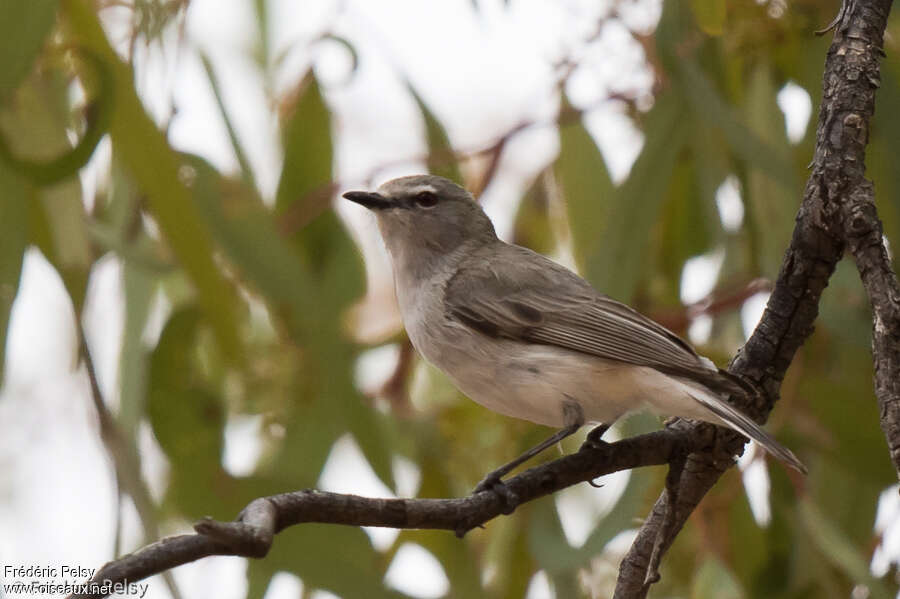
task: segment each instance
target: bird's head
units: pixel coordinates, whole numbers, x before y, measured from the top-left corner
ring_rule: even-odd
[[[493,225],[469,192],[446,178],[430,175],[413,175],[390,180],[379,187],[376,192],[354,191],[345,193],[343,197],[368,208],[376,215],[380,231],[391,254],[396,258],[418,252],[445,253],[453,251],[466,241],[496,239]]]

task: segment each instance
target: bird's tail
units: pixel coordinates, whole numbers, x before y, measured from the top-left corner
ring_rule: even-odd
[[[789,466],[804,474],[808,473],[806,466],[796,457],[792,451],[782,445],[750,418],[722,399],[693,385],[689,385],[691,390],[690,396],[720,419],[724,424],[759,443],[766,451]]]

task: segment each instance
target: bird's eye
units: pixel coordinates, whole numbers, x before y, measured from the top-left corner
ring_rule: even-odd
[[[429,191],[424,191],[419,193],[414,196],[414,200],[415,204],[421,207],[425,208],[429,208],[433,207],[438,203],[438,199],[437,195]]]

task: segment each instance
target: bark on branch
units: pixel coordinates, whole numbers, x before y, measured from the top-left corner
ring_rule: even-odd
[[[364,526],[447,530],[462,534],[502,514],[504,506],[497,494],[489,491],[458,499],[383,499],[307,490],[256,499],[245,508],[234,522],[227,523],[205,520],[195,526],[198,534],[174,536],[161,540],[104,565],[90,581],[108,589],[116,582],[134,582],[177,566],[213,555],[232,555],[261,558],[267,553],[276,534],[287,527],[312,522]],[[506,481],[507,487],[524,503],[555,492],[572,485],[623,470],[644,466],[668,464],[674,458],[702,449],[716,441],[709,424],[701,435],[685,423],[676,423],[665,429],[607,444],[585,444],[578,452],[526,471]],[[97,599],[106,595],[100,593],[78,593],[69,597]],[[731,461],[730,455],[719,454],[724,461]]]
[[[730,372],[753,379],[767,393],[762,404],[748,407],[748,412],[764,421],[778,397],[782,379],[798,348],[812,331],[820,297],[845,248],[851,248],[874,310],[873,348],[876,368],[876,391],[881,408],[881,421],[896,469],[900,472],[900,293],[883,241],[871,183],[864,179],[865,148],[879,80],[879,60],[883,56],[882,41],[892,0],[846,0],[834,24],[834,37],[826,59],[821,107],[817,126],[815,153],[792,238],[767,308],[756,330],[732,362]],[[682,473],[674,513],[677,525],[665,527],[670,533],[660,537],[668,510],[667,491],[661,495],[620,567],[615,599],[643,598],[658,576],[651,566],[651,556],[668,548],[691,512],[730,464],[712,461],[703,453],[690,455]],[[725,431],[726,442],[740,444],[737,434]]]

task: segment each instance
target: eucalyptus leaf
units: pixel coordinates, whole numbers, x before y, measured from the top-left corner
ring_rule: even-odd
[[[691,599],[743,599],[747,596],[734,576],[723,562],[713,557],[707,557],[702,563],[695,575],[690,595]]]
[[[757,160],[748,160],[750,169],[747,175],[746,203],[748,210],[748,221],[756,237],[764,275],[774,278],[780,268],[784,251],[790,240],[800,199],[799,186],[791,180],[787,185],[768,167]],[[747,121],[753,132],[770,147],[769,154],[782,160],[785,166],[790,166],[790,150],[783,125],[784,118],[775,101],[776,90],[773,84],[771,73],[763,66],[754,70],[747,83],[746,113]]]
[[[618,188],[610,199],[604,231],[596,248],[586,259],[586,275],[598,289],[618,300],[627,302],[632,299],[641,278],[647,274],[642,266],[646,263],[649,239],[658,220],[672,171],[690,133],[689,123],[683,117],[684,105],[676,89],[660,95],[644,123],[645,143],[626,181]]]
[[[707,34],[713,36],[718,36],[723,35],[727,11],[727,0],[691,0],[691,6],[698,26]]]
[[[882,581],[871,575],[867,562],[860,553],[858,549],[831,520],[827,515],[823,513],[809,499],[802,499],[799,505],[799,515],[807,533],[811,536],[821,552],[821,556],[835,568],[844,572],[856,583],[866,584],[870,596],[874,599],[887,599],[894,596],[885,586]]]
[[[235,289],[226,280],[214,262],[209,229],[190,200],[190,194],[185,183],[190,180],[190,172],[180,171],[178,159],[163,134],[147,114],[135,90],[132,69],[120,60],[111,47],[93,9],[83,2],[76,0],[65,4],[64,14],[76,40],[102,61],[113,79],[114,105],[110,130],[114,149],[145,195],[147,207],[153,215],[162,233],[197,288],[199,303],[212,324],[218,340],[226,355],[236,359],[240,354],[240,342],[235,326],[239,301]]]
[[[4,0],[0,5],[0,63],[3,67],[0,71],[0,103],[4,102],[26,75],[54,24],[58,0]]]
[[[250,563],[251,578],[268,577],[281,570],[293,573],[302,579],[306,588],[320,588],[344,597],[364,597],[376,599],[398,599],[406,595],[386,588],[383,582],[383,573],[378,564],[379,558],[368,537],[362,530],[356,527],[328,525],[309,523],[283,531],[264,560],[255,560]]]
[[[331,136],[331,116],[323,98],[318,83],[312,73],[308,73],[299,87],[295,101],[284,112],[282,119],[282,142],[285,154],[276,196],[276,208],[291,231],[300,230],[325,210],[330,204],[334,191],[331,186],[333,154],[333,144]]]
[[[87,219],[82,198],[82,186],[74,172],[67,172],[62,178],[42,187],[37,187],[28,169],[0,157],[1,167],[19,182],[11,182],[10,193],[15,194],[17,185],[24,194],[18,197],[29,212],[30,229],[29,242],[36,244],[61,276],[77,313],[81,311],[89,272],[93,259],[87,231]],[[59,70],[50,70],[42,77],[30,77],[24,81],[13,98],[0,112],[0,125],[14,147],[8,149],[38,162],[48,157],[69,152],[72,148],[65,130],[70,116],[69,104],[63,99],[68,83],[66,78]]]
[[[440,121],[417,92],[411,83],[407,82],[407,89],[413,97],[424,120],[429,157],[428,162],[430,170],[433,174],[447,178],[459,184],[463,184],[462,176],[451,144],[445,129]]]
[[[583,263],[595,250],[607,228],[607,216],[616,193],[604,160],[595,142],[580,119],[578,123],[560,128],[560,152],[554,164],[554,168],[566,205],[576,259]]]
[[[210,514],[219,517],[232,517],[219,498],[230,496],[232,483],[221,465],[224,446],[225,413],[222,400],[201,371],[197,338],[202,334],[201,313],[195,307],[177,311],[171,316],[163,331],[150,363],[147,414],[155,437],[168,458],[171,469],[171,481],[167,491],[168,501],[178,508],[178,512],[195,518]]]
[[[769,177],[792,193],[796,193],[798,188],[791,161],[782,148],[767,143],[760,138],[758,133],[745,124],[719,94],[710,80],[695,61],[686,59],[679,62],[679,75],[683,83],[685,95],[696,114],[698,119],[706,119],[719,129],[733,152],[745,162],[760,169]]]
[[[28,187],[25,182],[4,166],[0,164],[0,189],[4,190],[0,198],[0,385],[2,385],[4,371],[6,339],[11,309],[17,294],[24,256],[28,241]]]

